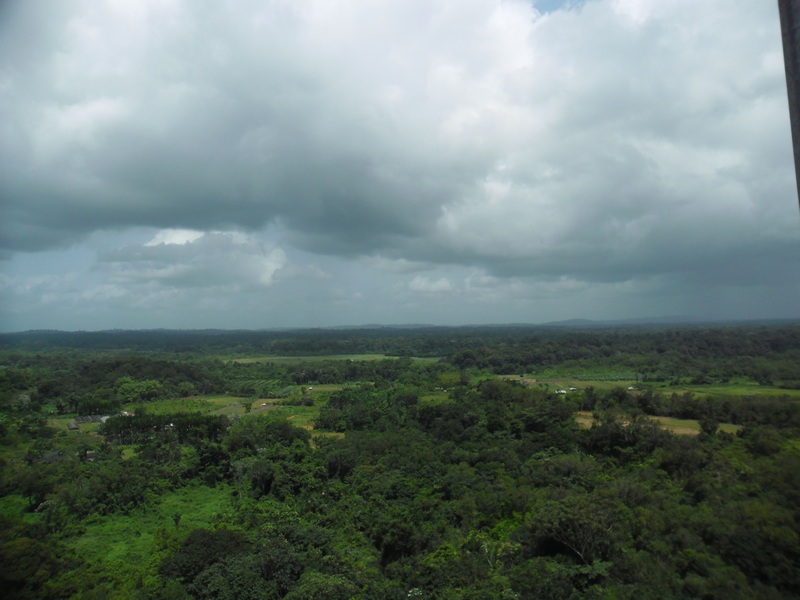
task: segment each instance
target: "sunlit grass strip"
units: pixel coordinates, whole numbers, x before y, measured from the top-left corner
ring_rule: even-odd
[[[282,417],[284,417],[295,426],[306,428],[312,427],[319,415],[319,408],[315,406],[283,406],[276,409],[276,413]]]
[[[675,434],[682,435],[698,435],[700,431],[699,421],[690,419],[680,419],[668,417],[652,416],[645,417],[661,424],[663,428]],[[591,412],[585,411],[576,412],[576,421],[581,429],[589,429],[598,421],[594,419]],[[734,434],[741,429],[740,425],[724,423],[719,425],[719,430],[728,433]]]
[[[700,430],[699,420],[681,419],[667,417],[651,416],[650,419],[660,422],[665,428],[679,434],[699,434]],[[735,433],[742,428],[740,425],[724,423],[719,425],[719,430],[728,433]]]
[[[435,392],[437,393],[424,394],[419,397],[419,402],[431,405],[435,405],[443,403],[449,401],[450,398],[448,392]]]
[[[246,364],[259,363],[292,364],[303,363],[318,363],[330,361],[377,361],[389,359],[393,360],[400,357],[382,354],[337,354],[333,355],[273,356],[268,355],[247,357],[242,358],[238,357],[219,357],[227,362]],[[440,357],[411,357],[412,361],[425,364],[438,362]]]
[[[713,384],[707,385],[687,385],[683,384],[675,386],[662,385],[655,388],[659,392],[666,395],[674,393],[681,394],[689,392],[698,397],[731,397],[754,396],[778,397],[785,396],[800,398],[800,390],[786,389],[773,386],[764,386],[753,382],[748,383]]]
[[[619,387],[626,388],[633,385],[639,388],[650,388],[663,395],[690,393],[698,397],[706,397],[710,396],[721,397],[762,396],[773,397],[786,396],[800,398],[800,390],[761,385],[753,381],[736,381],[725,383],[698,385],[682,384],[673,386],[664,383],[646,382],[637,382],[634,374],[629,377],[616,377],[616,374],[609,373],[604,377],[598,377],[594,379],[583,379],[578,376],[554,376],[548,372],[543,373],[527,374],[523,377],[511,374],[500,376],[506,379],[519,381],[528,385],[537,385],[551,389],[562,389],[572,387],[580,389],[592,387],[598,390],[608,390]]]
[[[181,413],[208,413],[222,409],[232,405],[250,403],[249,399],[237,396],[221,395],[210,395],[182,398],[172,398],[143,403],[134,403],[123,406],[123,410],[132,413],[141,407],[149,414],[157,415]]]

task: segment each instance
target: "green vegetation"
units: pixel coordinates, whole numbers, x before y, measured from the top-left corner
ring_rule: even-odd
[[[340,354],[336,355],[318,355],[296,356],[283,356],[239,357],[219,357],[226,360],[242,364],[264,363],[287,364],[292,364],[309,363],[314,364],[332,361],[376,361],[383,360],[394,357],[384,354]],[[436,362],[438,359],[434,357],[412,357],[413,361],[421,363],[429,363]]]
[[[800,328],[785,324],[713,328],[592,330],[490,328],[237,333],[123,332],[100,334],[31,333],[0,337],[0,582],[4,598],[236,598],[404,598],[791,598],[800,596]]]
[[[153,414],[198,413],[206,413],[224,411],[229,407],[241,408],[243,403],[249,403],[247,398],[225,395],[210,395],[199,397],[175,398],[164,398],[144,404],[139,403],[127,404],[122,406],[123,411],[134,413],[138,410]]]
[[[230,514],[232,510],[230,488],[220,483],[217,487],[191,486],[163,494],[146,509],[141,509],[128,514],[113,514],[93,519],[85,527],[80,535],[68,538],[67,548],[102,581],[101,588],[113,586],[116,596],[131,597],[136,595],[135,587],[141,579],[143,585],[147,578],[152,578],[151,585],[159,583],[154,577],[160,564],[185,531],[208,526]],[[176,524],[175,515],[181,515]]]
[[[679,435],[699,435],[701,431],[700,421],[692,419],[677,419],[668,417],[650,416],[651,420],[659,424],[666,430]],[[595,417],[591,412],[585,411],[578,411],[576,414],[576,420],[579,426],[584,429],[590,429],[596,425],[598,426],[602,424],[602,420],[599,416]],[[730,434],[734,434],[741,430],[742,426],[726,423],[718,423],[718,431]],[[628,423],[629,417],[620,416],[624,423]]]
[[[754,381],[741,380],[733,382],[698,385],[677,384],[668,386],[655,386],[661,393],[691,393],[695,395],[707,397],[756,396],[800,398],[800,389],[794,389],[760,384]]]

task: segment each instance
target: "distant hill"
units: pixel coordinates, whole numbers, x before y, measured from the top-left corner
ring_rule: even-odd
[[[719,322],[686,315],[680,315],[678,316],[650,317],[626,319],[606,320],[572,319],[542,323],[539,325],[550,327],[604,327],[642,325],[680,325]]]

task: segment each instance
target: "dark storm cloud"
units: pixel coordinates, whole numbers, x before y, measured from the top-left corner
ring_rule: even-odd
[[[777,11],[772,2],[671,0],[513,1],[271,0],[202,5],[181,0],[4,2],[0,14],[0,250],[6,259],[38,251],[76,247],[113,232],[192,229],[196,238],[100,252],[91,274],[102,280],[97,297],[126,298],[134,288],[159,291],[233,285],[280,294],[281,273],[323,273],[326,282],[383,280],[374,287],[423,294],[427,300],[462,293],[516,306],[548,294],[575,293],[574,310],[590,284],[619,294],[654,293],[655,286],[692,289],[692,298],[703,298],[703,285],[781,286],[798,275],[799,235]],[[15,274],[6,281],[7,290],[43,290]],[[64,280],[62,292],[81,298],[80,284]],[[782,304],[799,290],[788,287]]]
[[[116,14],[113,6],[77,4],[49,44],[36,78],[5,66],[6,88],[13,127],[4,141],[3,155],[16,157],[2,166],[7,208],[3,239],[7,248],[24,250],[63,244],[95,229],[134,225],[257,229],[280,217],[311,247],[325,251],[369,252],[380,246],[381,236],[417,236],[427,231],[439,205],[451,199],[458,187],[452,179],[454,156],[439,158],[425,150],[426,142],[408,138],[408,131],[365,88],[359,65],[324,64],[313,42],[304,42],[298,11],[272,3],[263,21],[252,4],[240,13],[208,12],[177,6],[164,25],[154,23],[170,11],[145,2],[146,17]],[[32,3],[16,10],[6,26],[22,32],[49,18],[45,5]]]

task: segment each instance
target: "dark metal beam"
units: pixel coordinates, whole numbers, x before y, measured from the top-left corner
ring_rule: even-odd
[[[786,75],[788,99],[794,153],[795,169],[798,192],[798,199],[800,203],[800,0],[778,0],[782,34]]]

